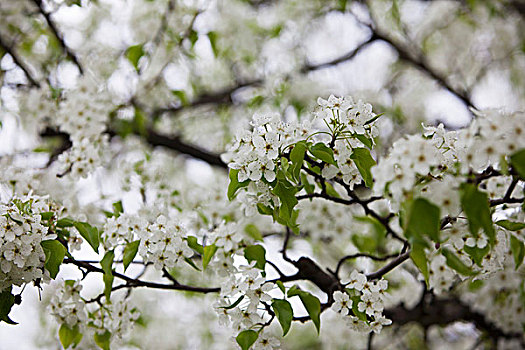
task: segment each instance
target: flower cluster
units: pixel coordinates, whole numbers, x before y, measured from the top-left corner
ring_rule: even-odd
[[[55,286],[54,293],[49,303],[49,308],[50,312],[55,318],[59,324],[66,324],[71,329],[72,329],[78,326],[82,332],[85,328],[88,317],[88,313],[85,302],[80,295],[82,288],[80,281],[70,280],[64,280],[66,281],[54,282]]]
[[[48,276],[44,269],[45,256],[41,241],[56,239],[56,235],[48,231],[48,227],[43,224],[41,213],[49,213],[54,210],[45,197],[31,195],[20,198],[14,198],[7,204],[0,204],[0,291],[7,289],[14,285],[19,286]]]
[[[331,306],[332,310],[343,316],[352,330],[362,332],[368,332],[373,331],[378,334],[381,331],[382,327],[391,324],[391,320],[385,318],[383,314],[385,293],[388,287],[388,282],[384,279],[375,282],[367,280],[366,275],[353,270],[348,280],[341,280],[342,284],[346,286],[345,292],[338,291],[334,292],[334,302]]]

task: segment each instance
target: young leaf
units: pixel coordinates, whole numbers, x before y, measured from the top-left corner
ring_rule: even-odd
[[[276,283],[279,288],[282,292],[284,295],[285,291],[285,287],[282,281],[278,280],[277,279]]]
[[[8,316],[10,312],[12,307],[15,303],[15,296],[11,293],[10,288],[4,290],[0,292],[0,322],[5,322],[9,324],[15,325],[17,323],[11,320]]]
[[[351,297],[352,303],[352,311],[356,317],[357,317],[361,320],[366,322],[367,320],[367,316],[365,312],[359,311],[358,306],[359,302],[361,302],[360,296],[359,295]]]
[[[516,271],[522,263],[525,256],[525,248],[524,243],[517,238],[513,235],[511,235],[510,240],[510,245],[512,254],[514,258],[515,266]]]
[[[205,246],[203,249],[203,256],[202,261],[203,269],[206,269],[213,256],[217,250],[217,248],[215,244],[213,244],[211,245]]]
[[[310,153],[315,157],[329,164],[336,165],[337,167],[337,164],[334,158],[333,151],[333,150],[328,147],[323,143],[319,142],[309,148]]]
[[[264,271],[266,262],[265,254],[266,254],[265,248],[260,245],[251,245],[253,246],[249,246],[244,249],[244,256],[248,261],[249,262],[256,261],[255,267],[260,269]]]
[[[368,149],[372,149],[373,145],[372,141],[366,136],[362,134],[353,134],[353,138],[354,137],[364,144]]]
[[[375,160],[372,157],[369,150],[364,148],[354,148],[350,159],[353,159],[367,187],[370,188],[373,186],[373,179],[372,174],[370,169],[376,164]]]
[[[243,295],[241,295],[234,303],[228,306],[221,307],[219,308],[227,309],[225,310],[231,309],[235,307],[243,300],[245,296]]]
[[[297,286],[293,286],[296,288],[291,288],[288,293],[288,298],[293,296],[298,295],[302,302],[310,317],[316,328],[319,334],[320,328],[320,321],[321,307],[319,299],[313,295],[308,292],[301,290]]]
[[[74,348],[75,347],[79,344],[83,336],[81,332],[80,334],[79,326],[77,324],[75,327],[71,328],[68,327],[67,324],[62,324],[60,328],[59,329],[59,339],[61,343],[64,348],[65,349],[69,348],[72,344]]]
[[[50,277],[54,279],[59,272],[59,268],[62,263],[66,253],[66,249],[63,244],[56,240],[46,240],[41,242],[41,245],[45,254],[46,259],[44,265],[45,269],[49,271]]]
[[[424,250],[425,246],[417,242],[412,244],[412,248],[410,253],[410,257],[414,263],[423,275],[428,286],[429,273],[428,268],[428,261]]]
[[[251,330],[245,330],[240,333],[236,338],[237,343],[238,343],[242,350],[247,350],[254,344],[257,339],[259,334],[255,331]]]
[[[405,236],[410,239],[412,237],[419,238],[428,236],[435,242],[439,243],[440,241],[439,237],[440,227],[440,208],[423,198],[417,198],[411,202],[408,212],[408,217],[406,221]]]
[[[281,204],[279,215],[281,218],[288,222],[292,216],[293,208],[297,205],[298,201],[295,196],[297,189],[291,185],[288,181],[284,180],[279,180],[276,185],[272,192],[280,198]]]
[[[245,231],[249,236],[258,241],[263,241],[263,237],[260,231],[256,225],[252,224],[249,224],[245,226]]]
[[[140,240],[138,240],[131,242],[127,243],[126,247],[124,249],[123,255],[123,259],[124,271],[126,270],[135,257],[138,251]]]
[[[293,317],[293,310],[290,304],[287,300],[281,299],[273,299],[272,305],[272,309],[273,309],[283,330],[283,337],[287,334],[290,328]]]
[[[525,149],[523,149],[513,154],[510,158],[510,162],[512,166],[516,171],[519,175],[522,180],[525,180]]]
[[[81,236],[89,243],[96,253],[98,253],[98,249],[100,242],[100,233],[97,228],[92,226],[85,222],[74,222],[74,226],[78,231]]]
[[[124,212],[123,207],[122,201],[118,201],[112,204],[112,206],[114,211],[114,215],[117,217],[122,213]]]
[[[126,51],[125,55],[126,57],[134,67],[138,72],[139,70],[138,64],[140,59],[144,54],[143,47],[142,43],[138,45],[130,46]]]
[[[490,250],[490,246],[486,245],[484,248],[472,247],[465,245],[463,249],[472,259],[480,268],[484,257]]]
[[[204,253],[203,246],[201,245],[197,242],[197,238],[194,236],[188,236],[187,239],[186,239],[189,246],[191,248],[197,252],[201,255],[205,254]]]
[[[495,241],[495,231],[491,217],[489,201],[486,193],[479,191],[476,185],[465,183],[460,186],[461,202],[462,207],[467,217],[470,231],[474,236],[478,236],[478,232],[482,227],[487,236],[491,247]]]
[[[113,280],[115,279],[112,273],[112,266],[114,259],[115,255],[113,250],[109,250],[104,256],[100,263],[101,267],[104,272],[103,278],[105,286],[104,293],[107,300],[111,299],[110,298]]]
[[[294,145],[294,147],[290,153],[290,159],[291,161],[293,166],[292,171],[294,178],[298,183],[300,179],[300,172],[304,159],[306,151],[306,144],[304,141],[300,141]]]
[[[300,175],[301,179],[301,183],[304,187],[305,191],[309,194],[310,194],[314,193],[315,187],[315,186],[309,183],[307,178],[306,174],[302,173]]]
[[[238,176],[239,170],[237,169],[230,169],[229,176],[230,182],[228,186],[227,193],[228,198],[230,201],[234,198],[237,191],[238,190],[243,187],[247,186],[249,184],[249,180],[248,180],[241,182],[238,181]]]
[[[95,342],[101,349],[106,350],[110,350],[110,346],[111,334],[107,329],[104,333],[100,334],[96,332],[95,331],[94,338]]]
[[[185,257],[184,256],[184,261],[188,264],[193,268],[198,271],[202,271],[201,270],[192,260],[192,259]]]
[[[452,252],[447,249],[442,249],[442,254],[445,256],[447,265],[458,272],[459,273],[466,276],[472,276],[478,274],[466,265]]]
[[[497,225],[511,231],[517,231],[521,230],[525,228],[525,223],[509,221],[510,220],[500,220],[496,222]]]
[[[70,227],[74,226],[75,222],[75,221],[69,218],[62,218],[64,219],[59,219],[56,224],[57,227],[63,228]]]

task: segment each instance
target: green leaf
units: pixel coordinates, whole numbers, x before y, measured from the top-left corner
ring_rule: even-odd
[[[366,136],[362,134],[353,134],[352,136],[354,137],[364,144],[367,148],[372,149],[373,145],[372,141]]]
[[[264,247],[260,245],[251,245],[253,246],[249,246],[244,249],[244,256],[248,261],[249,262],[256,261],[255,267],[260,269],[264,271],[266,262],[266,258],[265,257],[266,252]]]
[[[124,249],[123,254],[123,259],[124,271],[125,271],[137,254],[140,243],[140,239],[135,241],[127,243]]]
[[[198,39],[198,34],[195,30],[191,29],[189,35],[188,34],[188,39],[189,39],[191,43],[191,47],[193,48]]]
[[[310,317],[316,328],[319,335],[320,329],[320,323],[321,305],[319,299],[310,293],[302,290],[298,287],[294,285],[288,292],[288,297],[291,297],[297,295],[301,300]]]
[[[245,231],[249,236],[258,241],[263,241],[263,237],[260,231],[256,225],[252,224],[249,224],[245,226]]]
[[[187,257],[184,257],[184,261],[187,263],[196,270],[199,271],[201,271],[201,269],[192,261],[193,260]]]
[[[67,250],[66,249],[63,244],[56,240],[46,240],[41,242],[41,245],[44,251],[46,258],[44,266],[46,270],[48,270],[52,279],[56,279],[55,278],[59,271],[59,268],[63,261]]]
[[[319,142],[309,148],[310,153],[315,157],[329,164],[336,165],[337,167],[337,164],[334,158],[333,151],[333,150],[328,147],[323,143]]]
[[[525,180],[525,149],[523,149],[513,154],[510,158],[510,163],[514,169],[519,175],[522,180]]]
[[[75,221],[69,218],[64,218],[57,221],[56,226],[62,228],[71,227],[75,225]]]
[[[43,212],[41,213],[40,213],[42,220],[49,220],[53,217],[54,213],[55,212]]]
[[[227,194],[228,198],[230,201],[234,198],[236,193],[239,189],[248,185],[250,181],[248,180],[241,182],[238,181],[238,176],[239,170],[237,169],[230,169],[229,176],[230,182],[228,186]]]
[[[463,249],[472,259],[477,265],[481,267],[481,264],[485,255],[490,251],[490,249],[489,245],[485,246],[484,248],[472,247],[465,245]]]
[[[425,246],[417,242],[412,244],[412,248],[410,253],[410,257],[416,266],[423,275],[428,286],[429,273],[428,268],[428,262],[425,251]]]
[[[239,334],[236,338],[237,343],[238,343],[242,350],[247,350],[254,344],[258,337],[258,333],[256,331],[250,330],[246,330],[239,333]]]
[[[454,253],[449,250],[444,248],[441,253],[445,256],[447,265],[458,272],[459,273],[466,276],[472,276],[478,274],[462,262]]]
[[[143,46],[144,45],[141,44],[137,45],[131,46],[126,50],[125,55],[126,57],[138,72],[139,70],[138,64],[140,59],[144,54]]]
[[[96,253],[98,253],[98,249],[100,242],[100,233],[97,228],[92,226],[85,222],[74,222],[74,226],[78,231],[81,236],[89,243]]]
[[[465,183],[460,186],[461,204],[464,211],[467,217],[471,233],[476,237],[478,236],[478,232],[482,227],[487,236],[491,247],[495,241],[495,231],[491,217],[489,201],[487,194],[478,190],[477,185]]]
[[[115,216],[117,217],[122,213],[124,212],[123,208],[122,201],[118,200],[120,201],[114,202],[112,206],[114,211]]]
[[[370,188],[373,186],[373,179],[372,174],[370,169],[376,164],[375,160],[372,157],[369,150],[365,148],[354,148],[350,159],[353,159],[367,187]]]
[[[279,288],[282,292],[284,295],[285,291],[285,287],[282,281],[278,280],[277,279],[276,283]]]
[[[17,323],[11,320],[9,316],[8,316],[10,312],[12,307],[15,303],[15,297],[11,292],[9,287],[9,290],[7,289],[0,292],[0,324],[2,321],[12,325],[16,325]]]
[[[379,118],[384,115],[384,113],[380,113],[382,114],[379,114],[369,120],[364,123],[364,125],[366,125],[370,124],[374,122]]]
[[[367,320],[367,316],[365,312],[363,312],[359,311],[358,306],[359,302],[361,302],[360,296],[358,295],[351,297],[352,303],[352,310],[355,316],[359,318],[361,320],[366,322]]]
[[[112,266],[114,259],[115,255],[113,250],[109,250],[111,251],[106,252],[103,258],[100,263],[101,267],[104,272],[103,278],[105,286],[104,292],[106,300],[110,300],[112,285],[114,278],[112,271]]]
[[[206,268],[217,250],[217,248],[215,244],[213,244],[211,245],[205,246],[203,249],[203,260],[202,258],[203,269],[207,269]]]
[[[104,333],[100,334],[96,332],[95,331],[94,338],[95,342],[101,349],[106,350],[110,350],[110,346],[111,334],[107,329]]]
[[[197,252],[201,255],[205,254],[204,253],[204,250],[202,245],[198,243],[198,241],[196,237],[194,236],[188,236],[186,240],[187,240],[188,246]]]
[[[305,191],[309,194],[310,194],[314,193],[315,187],[315,186],[309,183],[307,178],[306,174],[302,173],[300,174],[301,178],[301,182],[304,187]]]
[[[525,250],[524,243],[513,235],[511,235],[510,240],[510,245],[512,254],[514,258],[515,266],[516,271],[522,263],[525,256]]]
[[[283,337],[287,334],[290,328],[293,317],[293,310],[290,303],[286,300],[282,299],[273,299],[272,307],[283,330]]]
[[[59,335],[59,339],[64,349],[69,348],[72,344],[74,348],[79,344],[83,336],[79,329],[78,325],[72,328],[68,328],[67,324],[62,324],[60,328],[58,333]]]
[[[227,309],[225,310],[231,309],[235,307],[240,304],[240,303],[244,298],[246,296],[242,295],[234,302],[234,303],[228,306],[221,307],[219,308]]]
[[[339,194],[329,182],[325,182],[325,186],[327,195],[337,198],[341,198],[341,196]]]
[[[290,160],[293,164],[292,173],[296,181],[299,182],[300,178],[300,171],[303,164],[306,152],[307,147],[305,141],[301,141],[297,143],[296,143],[290,153]]]
[[[216,32],[212,31],[211,31],[207,33],[207,35],[209,39],[211,47],[215,57],[217,57],[219,53],[218,47],[217,44],[218,36]]]
[[[509,221],[510,220],[500,220],[496,222],[497,225],[511,231],[517,231],[521,230],[525,228],[525,223]]]
[[[434,242],[439,243],[440,241],[439,235],[440,229],[440,208],[423,198],[418,198],[412,201],[411,201],[406,222],[405,235],[409,239],[413,237],[417,239],[427,236],[431,238]]]
[[[280,199],[281,203],[279,213],[279,217],[280,217],[288,223],[292,217],[293,209],[298,202],[295,196],[297,189],[286,180],[278,180],[276,185],[272,192],[274,194]]]

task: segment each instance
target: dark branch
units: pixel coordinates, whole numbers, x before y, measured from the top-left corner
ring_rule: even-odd
[[[83,68],[77,57],[65,43],[63,36],[52,19],[51,14],[45,11],[44,6],[42,0],[32,0],[37,6],[41,14],[45,19],[49,27],[54,35],[58,41],[62,49],[66,54],[67,57],[78,67],[80,74],[83,74],[84,72]]]
[[[12,45],[9,45],[0,34],[0,48],[11,56],[15,64],[23,71],[31,85],[38,87],[40,87],[40,85],[36,79],[32,76],[30,69],[22,60],[17,54]]]

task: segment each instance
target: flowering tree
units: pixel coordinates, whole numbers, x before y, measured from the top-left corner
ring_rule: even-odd
[[[314,348],[424,348],[445,342],[447,348],[481,347],[525,348],[525,244],[525,127],[524,98],[523,9],[518,1],[438,2],[329,1],[21,0],[1,1],[0,50],[2,70],[0,214],[0,327],[16,327],[12,313],[22,302],[24,288],[43,290],[42,313],[50,315],[42,324],[51,337],[38,346],[73,348],[239,348],[243,349]],[[506,109],[484,109],[483,94],[496,73],[501,90],[509,87]],[[346,86],[345,67],[364,59],[388,58],[372,68],[384,72],[368,85],[358,83],[367,74],[354,69]],[[426,106],[443,94],[451,113],[466,115],[470,121],[459,122]],[[326,44],[321,33],[333,40],[330,29],[351,43]],[[327,59],[315,50],[328,51]]]

